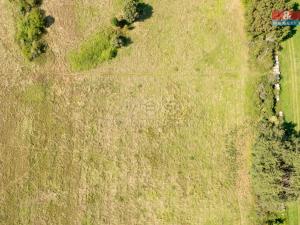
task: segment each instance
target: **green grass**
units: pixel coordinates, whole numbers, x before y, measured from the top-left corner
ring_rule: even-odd
[[[300,37],[299,28],[297,28],[297,32],[294,36],[283,43],[283,50],[281,51],[280,58],[282,78],[281,82],[282,86],[281,95],[281,100],[278,109],[284,111],[285,118],[288,122],[292,122],[296,124],[296,129],[300,130],[300,66]],[[300,220],[299,219],[299,202],[293,202],[288,205],[286,215],[287,213],[287,225],[298,225]]]
[[[282,87],[280,108],[284,113],[287,121],[292,122],[297,124],[297,128],[299,131],[300,127],[300,77],[300,35],[299,30],[294,37],[283,43],[283,50],[280,56],[281,67],[282,77]]]
[[[286,224],[289,225],[299,225],[300,220],[299,215],[299,203],[298,201],[296,202],[289,203],[287,209],[286,214],[287,220]]]
[[[112,59],[117,53],[117,47],[113,46],[114,30],[110,29],[103,30],[98,32],[90,37],[85,41],[81,45],[78,50],[73,50],[69,55],[70,64],[73,70],[78,71],[87,70],[95,67],[101,63],[108,60]]]
[[[253,121],[247,110],[252,106],[248,96],[253,96],[248,86],[252,77],[247,64],[247,48],[242,19],[243,13],[238,1],[201,1],[195,0],[181,1],[152,0],[153,16],[141,23],[136,23],[131,33],[133,44],[119,51],[117,59],[104,62],[92,71],[77,73],[67,73],[63,70],[55,73],[48,67],[23,68],[0,44],[0,52],[6,56],[6,61],[1,61],[0,86],[0,119],[0,154],[0,224],[96,224],[113,224],[212,225],[254,225],[253,206],[249,176]],[[101,7],[104,14],[111,11],[113,1],[89,1],[92,7]],[[86,36],[95,32],[107,22],[89,19],[92,23]],[[65,33],[63,21],[57,18],[57,26],[53,26],[52,34]],[[67,25],[80,19],[77,14],[72,18],[65,17]],[[54,46],[64,46],[53,41],[49,42]],[[0,25],[0,32],[5,34],[4,28]],[[5,16],[0,16],[1,22],[6,20]],[[58,60],[59,68],[65,67]],[[58,56],[64,50],[55,52]],[[75,38],[78,43],[83,41]]]

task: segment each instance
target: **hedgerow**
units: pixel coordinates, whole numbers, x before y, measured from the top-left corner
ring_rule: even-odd
[[[291,0],[245,0],[247,10],[246,11],[246,28],[251,40],[250,48],[250,52],[255,63],[259,65],[262,69],[270,69],[273,65],[273,55],[275,51],[280,49],[280,43],[291,35],[294,27],[286,26],[272,26],[271,14],[273,10],[288,10],[293,8],[294,4]]]
[[[252,62],[264,75],[258,85],[258,94],[260,114],[260,121],[258,125],[258,135],[253,148],[253,160],[251,173],[253,186],[256,197],[258,208],[257,212],[261,219],[260,223],[265,224],[283,224],[285,219],[283,214],[287,202],[292,201],[298,198],[300,190],[300,135],[295,130],[293,125],[276,116],[276,105],[274,99],[275,98],[273,89],[274,75],[269,75],[274,64],[274,54],[281,49],[281,42],[289,38],[294,31],[294,28],[289,26],[281,27],[272,25],[271,14],[273,10],[288,10],[294,7],[293,1],[287,0],[246,0],[246,24],[247,30],[250,40],[250,51]]]

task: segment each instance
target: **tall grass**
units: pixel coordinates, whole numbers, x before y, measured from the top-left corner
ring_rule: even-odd
[[[94,68],[99,64],[103,62],[111,59],[116,56],[117,52],[117,47],[113,44],[116,37],[114,30],[110,29],[105,30],[97,33],[93,35],[84,42],[79,48],[72,51],[69,55],[69,61],[72,69],[76,71],[81,71],[90,69]]]

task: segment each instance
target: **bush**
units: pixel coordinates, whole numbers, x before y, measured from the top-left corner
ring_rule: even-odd
[[[114,16],[111,20],[112,25],[118,27],[119,26],[119,22],[117,18],[115,17]]]
[[[271,82],[268,78],[267,76],[263,76],[260,80],[258,85],[257,92],[257,93],[259,97],[259,107],[260,113],[262,118],[269,118],[274,114],[275,110],[275,102],[274,98],[273,87]]]
[[[41,4],[41,0],[18,0],[14,2],[17,2],[19,9],[19,10],[23,16],[24,15],[28,12],[30,12],[31,9],[37,7]]]
[[[39,8],[33,8],[33,9],[29,11],[26,15],[21,17],[18,22],[17,27],[17,33],[16,37],[19,44],[25,57],[30,60],[32,60],[38,56],[43,52],[44,52],[46,48],[46,44],[41,40],[41,38],[45,30],[45,25],[44,16],[42,12]]]
[[[19,10],[20,14],[17,19],[16,38],[19,45],[24,56],[30,61],[34,59],[46,51],[47,45],[42,39],[42,35],[44,34],[46,25],[45,20],[44,13],[39,7],[42,1],[43,0],[11,0]]]
[[[124,15],[124,19],[129,23],[131,24],[132,23],[138,18],[139,14],[138,6],[139,2],[136,0],[126,0],[123,10]]]
[[[69,56],[69,59],[72,69],[78,71],[87,70],[96,67],[100,63],[111,59],[116,56],[118,47],[117,43],[118,33],[114,30],[109,29],[99,32],[95,35],[91,37],[79,47],[79,49],[72,51]]]

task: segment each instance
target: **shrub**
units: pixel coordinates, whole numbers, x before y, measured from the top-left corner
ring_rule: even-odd
[[[117,27],[118,25],[119,27],[119,22],[117,18],[115,17],[114,16],[111,20],[112,25]]]
[[[20,11],[22,15],[25,15],[28,11],[29,13],[31,9],[37,7],[41,4],[41,0],[17,0],[14,2],[17,2],[19,8],[19,12]]]
[[[131,24],[132,23],[138,18],[139,14],[138,6],[139,2],[136,0],[126,0],[123,10],[124,15],[124,19],[129,23]]]
[[[20,0],[19,5],[19,11],[24,15],[31,10],[31,6],[32,5],[28,4],[28,2],[24,0]]]
[[[260,101],[259,102],[258,108],[259,108],[261,115],[262,118],[269,118],[274,114],[275,110],[275,104],[273,90],[272,84],[270,80],[269,80],[267,76],[263,76],[260,80],[258,85],[257,92]]]
[[[21,17],[18,22],[17,27],[17,31],[16,38],[21,48],[24,55],[27,59],[32,60],[38,56],[43,52],[44,52],[46,48],[46,44],[41,40],[42,34],[44,33],[45,29],[45,25],[44,16],[41,10],[37,8],[33,8],[33,9],[29,11],[26,15]]]

